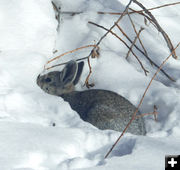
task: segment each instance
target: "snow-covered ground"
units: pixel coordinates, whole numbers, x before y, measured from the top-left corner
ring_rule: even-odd
[[[46,94],[36,85],[36,78],[43,70],[44,64],[53,57],[72,49],[97,42],[101,36],[105,33],[104,30],[88,24],[89,20],[109,28],[117,20],[119,16],[106,15],[98,15],[95,11],[122,12],[128,2],[127,0],[114,0],[110,1],[102,0],[78,0],[74,1],[68,0],[53,0],[61,6],[61,11],[84,11],[84,13],[72,16],[64,14],[60,15],[60,25],[57,33],[57,28],[58,24],[55,18],[53,8],[50,0],[0,0],[0,7],[0,126],[0,170],[68,170],[72,169],[101,170],[116,170],[123,169],[132,170],[136,169],[141,170],[163,170],[165,165],[164,161],[165,155],[180,154],[180,60],[170,59],[163,69],[176,79],[175,83],[167,79],[164,75],[160,73],[150,88],[140,109],[142,113],[152,112],[155,104],[158,108],[158,122],[154,121],[152,116],[146,117],[146,124],[147,136],[137,136],[130,134],[126,134],[118,144],[108,158],[104,159],[105,155],[120,134],[121,133],[110,130],[102,131],[81,120],[76,112],[71,109],[69,105],[60,98]],[[100,59],[91,59],[92,69],[93,73],[89,81],[95,83],[95,88],[106,89],[114,91],[125,97],[135,105],[137,105],[147,85],[157,68],[151,66],[149,63],[138,51],[134,50],[150,73],[146,77],[139,65],[132,55],[126,60],[127,49],[120,41],[109,34],[103,41],[100,47]],[[146,26],[143,18],[136,14],[132,16],[138,30],[142,25],[145,29],[141,35],[141,37],[149,55],[158,65],[169,55],[169,51],[165,42],[162,36],[152,25]],[[162,27],[168,34],[175,46],[179,42],[180,32],[180,5],[176,5],[151,11]],[[73,59],[77,59],[88,55],[91,49],[86,49],[65,56],[53,63],[59,63]],[[132,27],[126,15],[119,24],[133,40],[135,36]],[[168,0],[161,1],[153,0],[148,1],[143,0],[139,1],[149,8],[172,2]],[[78,90],[86,90],[83,84],[89,70],[86,62],[81,80],[77,87]],[[130,6],[135,9],[139,9],[134,3]],[[118,29],[113,30],[119,35],[121,35]],[[177,51],[177,57],[180,53],[180,47]],[[55,67],[56,71],[63,67]],[[53,55],[53,50],[59,51]],[[173,0],[173,2],[178,2],[178,0]],[[57,126],[52,126],[54,122]]]

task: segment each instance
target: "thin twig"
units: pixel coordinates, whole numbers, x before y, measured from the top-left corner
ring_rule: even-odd
[[[135,35],[138,35],[135,25],[130,15],[129,16],[129,12],[128,11],[128,16],[130,21],[135,33],[137,34]],[[147,52],[140,38],[140,36],[137,36],[140,44],[141,44],[142,49],[143,47],[144,52],[146,55],[147,56],[148,56]],[[152,66],[152,62],[150,60],[150,62]]]
[[[126,13],[127,12],[130,5],[133,0],[130,0],[128,4],[125,8],[125,9],[122,14],[114,24],[113,27],[112,25],[110,29],[107,29],[107,31],[100,39],[96,44],[96,46],[100,46],[99,45],[101,42],[108,34],[116,25],[117,24],[119,23],[122,18],[123,18],[125,12]]]
[[[137,11],[131,8],[129,8],[133,13],[137,13],[137,14],[141,15],[149,20],[149,22],[155,26],[154,23],[153,23],[151,18],[141,11]],[[130,15],[131,13],[132,12],[128,12],[126,13]]]
[[[147,14],[141,11],[140,12],[135,10],[131,8],[128,8],[135,13],[136,13],[143,16],[145,20],[146,18],[157,30],[157,27],[153,21],[152,18],[151,18],[147,15],[145,15]],[[130,16],[130,12],[128,12],[127,11],[127,15],[129,13]]]
[[[80,47],[70,51],[64,53],[60,55],[55,57],[47,62],[45,66],[51,62],[57,59],[58,59],[63,56],[74,52],[85,48],[92,47],[96,47],[96,45],[88,45],[86,46]],[[45,69],[47,69],[46,67]]]
[[[62,11],[61,14],[65,14],[73,16],[78,14],[85,13],[82,11],[78,12],[74,11]]]
[[[54,10],[58,13],[60,13],[60,11],[56,5],[53,1],[50,2],[52,3]]]
[[[144,113],[140,115],[138,115],[134,118],[137,119],[138,119],[145,116],[152,115],[157,115],[159,113],[157,112],[152,112],[148,113]],[[155,120],[156,120],[156,119],[155,118]]]
[[[136,117],[137,112],[138,112],[141,105],[147,92],[149,88],[152,83],[152,82],[162,68],[163,66],[172,55],[173,52],[171,52],[171,53],[162,63],[151,79],[146,89],[145,90],[143,95],[139,103],[137,108],[133,114],[131,120],[130,120],[125,128],[121,134],[112,146],[105,156],[106,159],[108,156],[119,141],[126,131],[132,122]],[[178,44],[174,49],[173,51],[175,51],[178,47],[180,44],[179,42]]]
[[[93,87],[94,86],[93,82],[92,84],[89,84],[89,79],[92,72],[92,68],[90,62],[90,58],[88,56],[88,61],[89,73],[85,81],[84,86],[85,84],[87,88]]]
[[[55,67],[67,64],[67,63],[70,61],[58,64],[45,68],[47,70],[48,70]],[[84,60],[89,58],[89,56],[85,56],[87,57],[80,58],[74,61],[79,61]]]
[[[146,116],[150,115],[154,115],[154,118],[157,123],[157,114],[158,114],[156,105],[154,105],[154,111],[149,113],[144,113],[136,116],[135,119],[136,119]]]
[[[138,33],[137,33],[135,38],[132,44],[131,45],[129,50],[126,56],[126,60],[127,59],[130,53],[138,38],[140,34],[140,33],[145,29],[141,27]]]
[[[58,22],[59,23],[60,18],[60,10],[52,0],[51,2],[56,13],[56,15],[55,16],[58,21]],[[59,24],[58,23],[58,26],[59,26]]]
[[[166,32],[165,32],[159,24],[157,20],[155,18],[151,13],[152,12],[147,11],[149,10],[145,8],[145,6],[136,0],[134,0],[132,1],[138,5],[138,6],[142,8],[145,13],[152,19],[152,21],[156,26],[159,32],[161,33],[165,40],[170,51],[170,52],[174,51],[172,54],[173,58],[177,59],[177,57],[175,51],[173,50],[174,48],[170,39]]]
[[[159,68],[159,66],[148,56],[137,46],[135,44],[134,47],[146,57],[150,62],[152,64],[156,67]],[[133,42],[122,29],[117,23],[117,26],[122,33],[127,39],[129,42],[133,43]],[[174,82],[175,82],[175,79],[173,78],[167,73],[162,69],[161,68],[161,72],[169,79]]]
[[[99,40],[96,44],[94,48],[93,48],[88,56],[88,60],[90,57],[91,56],[92,56],[95,49],[96,51],[96,47],[99,46],[102,41],[116,25],[117,24],[118,24],[123,17],[124,15],[124,13],[126,13],[129,7],[133,0],[130,0],[126,7],[125,8],[122,14],[117,20],[114,24],[114,25],[111,26],[110,29],[105,30],[107,31]]]
[[[174,3],[166,4],[159,6],[147,9],[150,10],[148,11],[161,8],[169,6],[176,5],[180,4],[180,2],[176,2]],[[139,10],[141,11],[137,11],[139,12],[143,12],[145,10]]]
[[[175,2],[177,3],[172,3],[159,6],[147,9],[150,10],[148,11],[161,8],[169,6],[176,5],[180,4],[180,2]],[[103,14],[116,15],[122,15],[123,13],[121,12],[108,12],[98,11],[97,14],[101,14],[105,15]],[[78,12],[74,11],[62,11],[61,14],[66,14],[74,16],[74,15],[83,13],[83,11]],[[140,13],[141,13],[145,10],[140,10],[138,11],[134,12],[136,11],[129,12],[129,14]],[[128,13],[124,13],[124,14],[125,15]]]
[[[122,42],[123,42],[123,43],[131,52],[135,57],[139,63],[145,74],[147,77],[147,74],[149,71],[145,69],[142,63],[138,57],[133,51],[132,48],[131,50],[127,43],[123,40],[116,34],[112,31],[109,31],[110,33],[116,37]],[[108,31],[108,29],[98,24],[94,23],[90,21],[88,21],[88,23],[94,25],[107,31]]]
[[[180,4],[180,2],[176,2],[174,3],[166,4],[159,6],[147,9],[150,10],[148,11],[161,8],[169,6],[176,5]],[[117,15],[122,15],[122,13],[116,12],[100,12],[99,10],[98,14],[104,14]],[[134,11],[129,13],[129,14],[140,13],[144,11],[145,10],[141,10],[137,11],[136,12]],[[126,12],[125,14],[127,14]]]

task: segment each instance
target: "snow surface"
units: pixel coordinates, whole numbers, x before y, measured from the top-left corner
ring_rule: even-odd
[[[167,79],[161,72],[151,86],[140,109],[142,113],[152,112],[154,104],[158,106],[158,122],[154,121],[152,116],[146,117],[146,124],[147,136],[137,136],[130,134],[126,134],[118,144],[108,158],[104,159],[105,155],[120,134],[121,133],[110,130],[102,131],[81,120],[76,112],[71,109],[69,105],[60,98],[46,94],[36,85],[36,78],[40,72],[42,74],[44,64],[51,58],[67,51],[84,45],[93,44],[105,33],[104,30],[88,24],[89,20],[109,28],[117,20],[118,16],[106,15],[98,15],[95,11],[122,11],[128,2],[127,0],[114,0],[110,1],[100,0],[78,0],[74,1],[68,0],[54,0],[54,2],[60,5],[62,11],[85,11],[82,14],[71,16],[64,14],[60,16],[60,27],[57,33],[58,22],[55,18],[54,11],[50,0],[0,0],[0,7],[0,117],[0,170],[68,170],[73,169],[96,170],[124,169],[131,170],[137,169],[142,170],[146,169],[163,170],[165,155],[180,154],[180,60],[170,59],[164,68],[170,75],[176,79],[175,84]],[[146,77],[136,61],[131,54],[127,62],[125,58],[127,51],[126,47],[115,38],[109,34],[101,45],[100,58],[91,60],[93,73],[89,81],[96,83],[94,88],[108,89],[116,92],[127,98],[135,105],[137,105],[147,85],[156,69],[155,67],[151,67],[148,61],[140,54],[134,50],[140,56],[143,63],[150,73]],[[142,25],[145,29],[141,37],[150,57],[159,65],[170,53],[162,36],[152,25],[146,26],[143,18],[138,15],[132,15],[138,30]],[[175,46],[179,42],[180,32],[180,5],[176,5],[152,11],[153,14],[166,32],[167,32]],[[53,64],[83,57],[89,54],[90,49],[84,49],[84,50],[65,56]],[[121,25],[131,38],[134,39],[134,33],[126,15],[120,23]],[[152,0],[148,1],[140,0],[148,8],[157,6],[171,2],[167,0],[162,1]],[[81,80],[77,87],[78,90],[86,90],[83,84],[88,72],[88,67],[86,63]],[[119,35],[121,35],[117,28],[113,30]],[[131,7],[139,9],[134,3]],[[180,49],[179,48],[176,53],[179,57]],[[54,50],[58,50],[57,54],[53,54]],[[178,0],[173,0],[173,2],[178,2]]]

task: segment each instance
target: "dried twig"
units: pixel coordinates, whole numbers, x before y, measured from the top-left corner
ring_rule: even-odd
[[[132,49],[136,42],[139,37],[140,33],[145,29],[141,27],[138,33],[137,33],[135,38],[132,44],[131,45],[129,50],[126,56],[126,60],[127,59]]]
[[[180,4],[180,2],[175,2],[177,3],[172,3],[159,6],[147,9],[150,10],[148,11],[161,8],[169,6],[176,5]],[[78,12],[74,11],[62,11],[61,14],[67,14],[73,16],[77,14],[80,14],[84,12],[82,11]],[[101,14],[105,15],[103,14],[116,15],[122,15],[123,13],[121,12],[106,12],[98,11],[97,14]],[[145,10],[140,10],[138,11],[133,11],[128,14],[140,13],[141,13]],[[124,13],[124,14],[125,15],[128,13]]]
[[[55,11],[59,13],[60,11],[56,5],[52,0],[51,2]]]
[[[161,33],[165,40],[170,51],[170,52],[174,52],[172,54],[173,58],[177,59],[177,57],[175,51],[173,50],[174,48],[170,39],[166,32],[165,32],[159,24],[157,20],[155,18],[151,13],[152,12],[147,11],[149,10],[145,8],[144,5],[143,5],[139,2],[137,0],[133,0],[133,2],[137,4],[138,6],[142,8],[145,13],[152,19],[152,21],[156,26],[159,32],[161,32]]]
[[[174,3],[166,4],[159,6],[151,8],[148,9],[148,11],[161,8],[169,6],[176,5],[180,4],[180,2],[176,2]],[[143,12],[145,10],[139,10],[141,11],[137,11],[139,12]]]
[[[80,47],[70,51],[64,53],[58,56],[57,56],[54,58],[48,61],[45,66],[51,62],[57,59],[58,59],[63,56],[74,52],[85,48],[92,47],[96,47],[96,45],[89,45],[81,47]],[[51,69],[49,68],[44,68],[47,69]],[[51,66],[51,68],[52,68],[52,67]]]
[[[124,40],[123,40],[116,34],[112,31],[109,32],[116,37],[122,42],[123,42],[123,43],[131,52],[135,57],[139,63],[145,74],[147,77],[147,74],[149,71],[145,69],[142,63],[138,57],[128,45]],[[94,23],[90,21],[87,23],[94,25],[107,31],[108,31],[108,29],[98,24]]]
[[[138,35],[136,28],[132,19],[129,14],[129,13],[128,11],[128,16],[130,20],[130,21],[135,33],[137,34],[135,35]],[[148,56],[147,52],[140,38],[140,36],[137,36],[140,43],[142,48],[143,48],[144,52],[146,55],[147,56]],[[151,66],[153,64],[150,60]]]
[[[150,10],[148,11],[161,8],[169,6],[176,5],[180,4],[180,2],[176,2],[174,3],[166,4],[159,6],[147,9]],[[99,10],[98,14],[104,14],[117,15],[122,15],[122,13],[118,12],[100,12]],[[128,14],[140,13],[144,11],[145,10],[140,10],[138,11],[133,11]],[[125,15],[127,14],[126,12]]]
[[[125,8],[125,9],[122,14],[114,24],[115,25],[112,25],[110,29],[107,29],[107,31],[99,40],[96,44],[96,46],[100,46],[99,45],[103,39],[107,36],[110,31],[111,33],[111,31],[116,25],[117,24],[119,23],[122,18],[123,18],[125,12],[126,13],[127,12],[130,5],[133,0],[130,0],[128,4]]]
[[[159,113],[157,112],[153,112],[155,111],[148,113],[144,113],[140,115],[136,116],[135,120],[136,119],[138,119],[145,116],[152,115],[157,115]],[[157,118],[155,118],[155,121],[157,121]]]
[[[58,64],[45,68],[47,70],[48,70],[55,67],[67,64],[67,63],[70,61]],[[89,56],[85,56],[87,57],[80,58],[74,61],[79,61],[84,60],[89,58]]]
[[[162,63],[158,69],[153,76],[144,92],[142,97],[139,103],[137,108],[132,116],[131,120],[130,120],[125,128],[121,134],[110,149],[105,156],[106,159],[108,156],[119,141],[126,131],[132,122],[136,117],[137,112],[138,112],[141,105],[147,92],[149,88],[152,83],[152,82],[162,68],[163,66],[172,55],[175,50],[177,49],[180,44],[179,42],[178,44],[171,53]]]
[[[132,0],[130,0],[126,7],[125,8],[122,14],[117,20],[114,24],[114,25],[111,26],[110,29],[105,30],[107,31],[99,40],[96,44],[94,48],[93,48],[88,56],[88,58],[93,55],[94,51],[95,49],[96,51],[96,47],[99,46],[102,41],[109,33],[109,32],[113,31],[112,30],[116,25],[117,24],[118,24],[123,17],[124,15],[124,13],[126,13],[129,7],[132,2]],[[143,68],[143,65],[142,66]]]
[[[147,55],[137,46],[134,44],[134,47],[140,52],[148,59],[150,63],[154,65],[155,67],[159,68],[159,66]],[[119,29],[122,33],[127,39],[129,42],[133,43],[133,42],[122,29],[118,24],[116,24]],[[167,73],[162,69],[161,68],[161,72],[169,79],[174,82],[175,82],[175,79],[174,79]]]
[[[151,18],[147,15],[141,11],[138,11],[131,8],[129,8],[132,12],[127,12],[128,16],[129,15],[133,12],[133,13],[136,13],[143,16],[143,17],[148,19],[150,23],[154,25],[155,27],[154,23],[153,23]]]
[[[51,2],[56,13],[56,16],[55,16],[59,23],[60,15],[60,10],[52,0]]]
[[[158,114],[156,105],[154,105],[154,111],[149,113],[144,113],[136,116],[135,119],[136,119],[146,116],[150,115],[154,115],[154,118],[157,123],[157,114]]]
[[[84,85],[86,85],[87,88],[89,88],[94,86],[94,83],[89,83],[89,79],[91,74],[92,74],[92,68],[90,62],[90,58],[88,55],[87,60],[88,60],[89,72],[88,76],[86,78]],[[92,50],[91,57],[92,58],[98,58],[100,55],[99,50],[99,46],[97,46]]]
[[[78,12],[74,11],[62,11],[61,14],[65,14],[73,16],[78,14],[85,13],[82,11]]]
[[[90,64],[90,58],[88,56],[88,63],[89,69],[89,73],[85,81],[84,86],[85,84],[87,88],[93,87],[94,85],[94,83],[89,84],[89,79],[92,72],[92,68]]]

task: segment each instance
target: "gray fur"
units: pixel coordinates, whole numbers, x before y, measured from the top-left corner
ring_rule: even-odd
[[[74,91],[74,87],[78,82],[82,72],[84,64],[83,62],[78,63],[78,64],[74,61],[70,61],[61,72],[55,71],[42,76],[38,76],[37,80],[37,84],[46,92],[53,95],[61,96],[65,101],[69,102],[71,108],[77,112],[84,121],[86,121],[103,130],[106,129],[110,129],[118,131],[123,131],[127,124],[130,120],[136,108],[135,106],[131,104],[128,100],[114,92],[105,90],[95,89],[88,90],[84,91]],[[143,118],[139,118],[134,120],[128,129],[127,132],[138,135],[145,135],[146,132]]]

